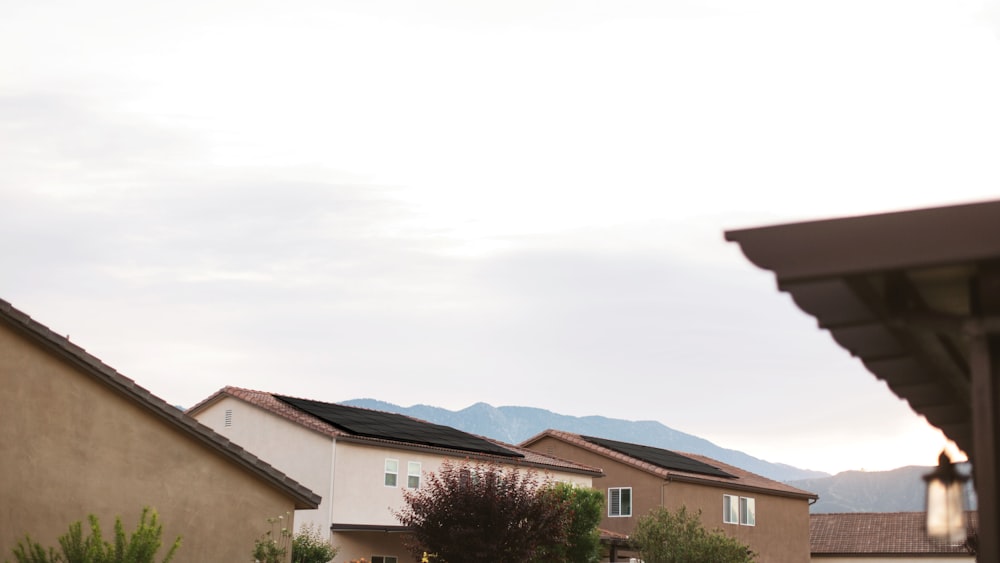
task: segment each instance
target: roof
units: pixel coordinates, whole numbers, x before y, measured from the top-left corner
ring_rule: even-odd
[[[313,509],[318,507],[321,497],[296,481],[175,407],[169,404],[102,362],[97,358],[14,307],[4,300],[0,300],[0,322],[45,350],[139,407],[162,422],[208,447],[229,461],[240,466],[266,483],[288,495],[299,509]]]
[[[652,474],[665,480],[695,483],[734,490],[752,491],[787,497],[816,500],[818,495],[750,472],[699,454],[671,451],[653,447],[584,436],[559,430],[548,429],[520,444],[525,448],[547,436],[584,449],[612,460]],[[686,458],[686,463],[680,465],[676,461],[677,457]],[[642,452],[645,456],[639,457],[627,452]],[[704,470],[705,465],[715,470],[711,473]],[[617,445],[613,449],[607,445]]]
[[[974,360],[967,336],[1000,328],[1000,306],[989,286],[1000,278],[1000,200],[979,203],[728,231],[725,239],[738,243],[746,257],[755,265],[774,272],[780,290],[788,292],[800,309],[816,318],[820,327],[829,331],[836,342],[860,360],[870,372],[887,383],[891,390],[974,458],[972,439],[970,366]]]
[[[308,413],[352,435],[395,440],[415,444],[450,448],[505,457],[523,457],[523,455],[477,436],[459,430],[452,427],[431,423],[400,414],[360,408],[278,395],[274,397],[298,410]]]
[[[194,414],[227,397],[248,403],[310,430],[340,441],[403,449],[411,449],[498,463],[521,465],[546,470],[555,470],[591,476],[602,476],[603,472],[597,468],[547,455],[520,446],[508,444],[491,438],[471,434],[404,415],[350,406],[294,398],[262,391],[226,386],[187,411]],[[370,432],[357,433],[351,430],[351,422],[364,419],[402,425],[408,435],[407,439],[399,439],[386,430],[372,436]],[[304,405],[331,407],[322,418],[300,407]],[[449,429],[448,435],[454,437],[456,432],[465,436],[460,440],[443,443],[437,438],[444,429]],[[419,440],[421,428],[425,429],[430,438],[426,440]],[[348,413],[348,423],[343,423],[336,415]],[[474,447],[464,445],[467,439]]]
[[[812,555],[883,555],[888,556],[915,555],[970,555],[963,545],[952,545],[928,538],[925,532],[926,513],[920,512],[895,512],[891,513],[842,513],[810,515],[810,542]],[[975,530],[976,517],[975,512],[968,512],[970,527]]]

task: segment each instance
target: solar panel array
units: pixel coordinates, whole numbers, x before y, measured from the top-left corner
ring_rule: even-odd
[[[582,436],[586,441],[641,460],[663,468],[718,477],[733,478],[738,478],[718,468],[671,451],[659,448],[594,437]]]
[[[411,443],[507,457],[524,457],[522,454],[509,450],[477,436],[466,433],[454,428],[423,421],[399,414],[365,409],[278,395],[273,396],[294,408],[315,416],[341,430],[353,435]]]

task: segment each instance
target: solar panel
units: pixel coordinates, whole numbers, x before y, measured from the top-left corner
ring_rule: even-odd
[[[668,450],[641,445],[622,442],[601,438],[581,436],[587,441],[658,466],[662,468],[720,477],[736,479],[737,477],[711,465],[698,461]]]
[[[341,430],[357,436],[377,438],[507,457],[524,457],[523,455],[506,449],[489,441],[454,428],[422,421],[398,414],[346,406],[278,395],[274,397],[295,408],[315,416]]]

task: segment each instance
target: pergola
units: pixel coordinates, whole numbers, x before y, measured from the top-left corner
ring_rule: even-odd
[[[979,504],[978,562],[1000,562],[1000,518],[998,514],[998,472],[1000,468],[1000,273],[1000,200],[981,203],[727,231],[725,239],[738,243],[750,262],[775,274],[779,290],[788,292],[800,309],[815,317],[841,347],[860,359],[866,368],[962,449],[971,459]]]

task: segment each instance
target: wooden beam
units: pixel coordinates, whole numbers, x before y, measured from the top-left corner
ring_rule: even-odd
[[[970,335],[970,365],[973,433],[973,451],[970,452],[978,501],[979,524],[977,561],[986,562],[1000,562],[1000,470],[1000,336],[986,332]],[[1000,313],[1000,264],[994,262],[983,266],[974,284],[972,309],[974,314],[988,316]]]

